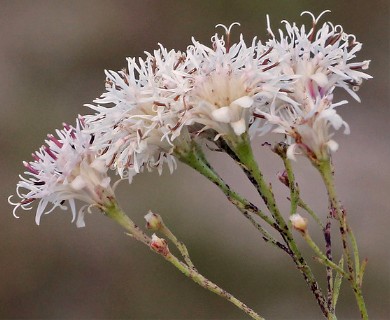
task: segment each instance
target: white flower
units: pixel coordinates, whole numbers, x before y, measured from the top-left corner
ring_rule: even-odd
[[[332,139],[334,131],[344,127],[344,134],[349,134],[350,130],[348,125],[334,109],[338,106],[347,102],[343,101],[333,104],[325,98],[317,101],[312,105],[314,112],[308,113],[300,107],[302,105],[292,105],[284,103],[277,105],[276,101],[270,108],[268,112],[258,112],[266,118],[269,123],[277,126],[274,132],[286,134],[288,137],[289,146],[287,152],[289,158],[295,160],[295,154],[302,151],[313,160],[328,159],[329,153],[338,150],[338,143]]]
[[[107,168],[101,160],[97,158],[95,152],[91,151],[90,145],[94,137],[83,131],[83,119],[79,118],[75,127],[65,124],[63,130],[56,130],[57,138],[49,134],[46,144],[32,155],[34,160],[30,162],[22,162],[28,171],[24,172],[26,176],[20,176],[21,180],[17,185],[16,193],[22,200],[16,203],[11,202],[9,197],[9,202],[14,205],[14,216],[17,217],[15,211],[20,207],[25,210],[30,210],[35,200],[39,202],[36,213],[36,223],[40,224],[41,215],[50,213],[57,207],[67,209],[63,202],[68,201],[73,217],[73,222],[77,218],[77,227],[85,226],[83,209],[90,205],[95,205],[101,208],[113,199],[113,192],[110,186],[110,179],[107,175]],[[86,203],[77,214],[75,200],[79,200]]]
[[[96,137],[93,148],[99,152],[107,165],[117,170],[122,178],[126,177],[131,181],[133,176],[145,169],[150,170],[156,167],[161,175],[163,163],[167,163],[171,173],[176,166],[175,159],[172,155],[175,144],[179,144],[188,138],[185,131],[181,133],[182,128],[179,123],[183,113],[182,106],[178,111],[176,101],[181,94],[180,81],[174,80],[181,75],[184,60],[182,52],[168,51],[160,45],[160,49],[155,51],[153,55],[148,54],[145,60],[139,59],[137,64],[135,59],[128,58],[128,69],[118,72],[106,71],[107,80],[106,91],[99,99],[93,101],[99,105],[87,105],[98,113],[86,117],[89,132],[93,133]],[[109,107],[102,107],[106,104],[112,105]]]
[[[217,134],[216,139],[222,135],[240,135],[248,130],[254,120],[253,113],[254,108],[267,104],[278,94],[281,86],[280,78],[276,67],[279,61],[273,61],[268,55],[267,48],[254,38],[250,46],[247,46],[241,34],[239,43],[230,44],[230,30],[233,25],[228,28],[224,27],[226,32],[226,39],[215,34],[212,38],[212,48],[204,45],[197,41],[193,40],[193,45],[187,48],[187,70],[192,70],[187,74],[188,88],[185,92],[183,99],[188,109],[185,119],[187,126],[195,123],[203,125],[201,130],[213,129]]]
[[[287,91],[288,97],[297,102],[292,104],[287,101],[275,100],[270,106],[259,108],[255,111],[258,116],[266,118],[269,123],[277,126],[274,131],[286,134],[293,140],[288,151],[289,158],[294,158],[294,154],[298,148],[313,159],[327,159],[331,151],[337,150],[338,144],[332,139],[333,131],[344,127],[344,133],[349,134],[349,128],[346,122],[337,114],[335,107],[346,103],[346,101],[334,102],[333,92],[337,86],[345,89],[356,101],[361,101],[355,92],[363,81],[372,77],[360,71],[368,68],[369,61],[357,62],[350,62],[360,50],[362,45],[356,41],[355,36],[344,33],[342,27],[338,25],[334,26],[329,22],[325,23],[317,31],[317,23],[322,14],[317,19],[310,13],[313,19],[312,29],[306,31],[305,26],[298,27],[285,21],[286,35],[279,29],[280,40],[276,39],[271,29],[268,21],[268,31],[273,38],[266,45],[273,48],[272,53],[279,56],[280,66],[286,77],[291,76],[290,86]]]

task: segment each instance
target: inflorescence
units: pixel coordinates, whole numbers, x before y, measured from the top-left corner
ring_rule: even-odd
[[[114,195],[107,172],[110,167],[130,183],[135,175],[145,170],[157,169],[160,174],[165,163],[171,172],[176,168],[176,150],[187,150],[193,141],[233,141],[245,133],[252,137],[272,132],[281,133],[282,138],[288,146],[287,157],[294,159],[296,154],[301,154],[313,161],[329,158],[331,153],[337,150],[338,144],[333,138],[335,131],[343,128],[345,134],[349,134],[349,126],[337,112],[336,107],[347,101],[335,101],[334,92],[337,87],[343,89],[359,102],[356,92],[363,80],[372,78],[363,71],[369,67],[369,61],[358,62],[354,60],[362,46],[353,35],[345,33],[340,25],[334,25],[329,22],[319,25],[319,19],[308,13],[312,18],[311,29],[284,21],[284,29],[279,31],[277,37],[272,30],[267,16],[269,40],[263,42],[255,38],[248,44],[241,35],[236,43],[231,42],[231,28],[224,27],[225,35],[214,34],[210,46],[201,43],[194,39],[184,52],[166,49],[162,45],[143,59],[127,58],[127,68],[120,71],[106,71],[106,91],[92,104],[87,104],[96,114],[83,116],[77,120],[75,128],[65,124],[63,129],[56,131],[58,137],[49,135],[45,145],[33,154],[33,161],[23,163],[27,170],[17,186],[17,194],[21,200],[15,203],[9,200],[16,208],[31,209],[34,202],[39,202],[35,219],[38,224],[42,215],[51,212],[55,207],[65,208],[64,202],[68,202],[74,218],[78,217],[78,226],[83,226],[83,209],[90,206],[102,207],[110,203]],[[80,210],[76,210],[75,200],[81,200],[84,204]]]

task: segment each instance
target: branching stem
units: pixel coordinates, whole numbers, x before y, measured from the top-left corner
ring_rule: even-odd
[[[203,276],[193,267],[181,261],[169,251],[167,244],[164,250],[156,250],[152,243],[153,240],[134,224],[134,222],[121,210],[117,204],[113,201],[111,205],[102,208],[105,214],[123,227],[128,231],[130,236],[146,245],[174,266],[186,276],[199,285],[207,290],[216,294],[233,304],[253,319],[258,320],[266,320],[259,315],[245,304],[223,289]],[[180,243],[174,235],[170,233],[170,240],[174,239],[176,245]],[[188,252],[184,244],[180,247],[182,251],[185,247],[186,256],[189,258]]]
[[[250,142],[247,133],[243,133],[238,139],[232,140],[226,139],[226,151],[241,167],[249,179],[256,188],[275,221],[278,227],[279,232],[283,238],[287,246],[291,251],[290,255],[297,267],[301,272],[304,278],[314,295],[325,317],[328,317],[329,312],[328,307],[321,290],[309,266],[297,246],[290,229],[280,212],[277,206],[274,195],[272,191],[271,185],[265,182],[264,178],[254,157]]]

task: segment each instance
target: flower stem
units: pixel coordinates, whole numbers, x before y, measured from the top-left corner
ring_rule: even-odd
[[[361,272],[359,272],[360,264],[356,240],[350,227],[348,226],[345,212],[341,207],[335,190],[331,160],[329,159],[312,163],[318,169],[321,175],[328,193],[329,203],[330,209],[335,213],[340,224],[340,231],[343,247],[343,251],[347,261],[348,276],[347,277],[352,287],[362,319],[368,319],[368,315],[363,296],[359,276]],[[347,235],[349,235],[352,246],[356,266],[354,271],[354,267],[348,244]]]
[[[220,190],[224,193],[228,200],[237,207],[240,211],[262,234],[264,240],[289,253],[289,249],[270,235],[268,231],[263,228],[251,215],[252,214],[257,215],[268,224],[274,228],[277,225],[270,218],[254,205],[234,191],[225,182],[214,170],[208,162],[199,146],[194,143],[191,150],[179,151],[181,150],[176,150],[176,155],[180,161],[188,165],[200,173],[213,183],[218,186]]]
[[[336,306],[338,299],[342,281],[343,276],[341,273],[337,273],[335,277],[335,279],[333,285],[333,286],[332,305],[335,310]],[[343,270],[344,270],[344,257],[342,256],[339,263],[339,267]]]
[[[202,287],[216,294],[230,302],[247,314],[252,318],[258,320],[264,320],[264,318],[259,315],[250,308],[245,304],[236,298],[231,294],[227,292],[214,283],[209,280],[195,270],[191,268],[179,260],[173,255],[170,253],[163,257],[172,264],[186,276]]]
[[[243,133],[238,139],[230,140],[226,139],[227,148],[225,150],[228,154],[232,156],[242,168],[251,182],[255,186],[278,226],[278,230],[290,250],[291,254],[290,255],[297,267],[303,275],[306,282],[313,293],[325,317],[328,317],[329,311],[325,300],[321,290],[310,268],[298,248],[288,225],[287,225],[278,208],[272,190],[271,186],[266,183],[262,174],[254,157],[250,142],[247,133]]]
[[[114,220],[128,231],[130,236],[143,243],[149,246],[151,240],[150,237],[145,234],[121,209],[116,202],[111,202],[111,204],[101,208],[106,215],[110,218]]]
[[[188,250],[184,243],[178,240],[177,238],[171,231],[163,222],[159,231],[167,237],[177,248],[180,252],[186,264],[191,268],[195,269],[195,267],[191,259],[190,258]]]
[[[290,215],[295,214],[298,206],[299,206],[306,210],[323,230],[326,244],[326,256],[324,256],[318,247],[312,240],[307,231],[304,236],[309,245],[319,254],[321,262],[326,265],[327,295],[327,302],[329,313],[329,319],[335,319],[335,311],[333,305],[333,272],[331,264],[334,264],[332,260],[331,233],[331,221],[329,215],[325,229],[317,214],[301,199],[298,185],[295,181],[295,178],[290,159],[287,156],[287,150],[288,146],[284,143],[278,143],[272,150],[282,158],[287,176],[287,180],[285,184],[290,188]]]
[[[345,271],[332,261],[327,258],[326,256],[315,243],[312,239],[308,231],[306,231],[303,235],[304,238],[308,244],[313,250],[317,255],[321,263],[322,263],[338,272],[342,275],[345,275]]]
[[[287,175],[287,180],[288,186],[290,190],[290,215],[292,215],[296,213],[298,205],[299,205],[300,201],[300,196],[298,187],[295,181],[295,178],[291,163],[291,161],[287,158],[286,151],[287,153],[287,148],[286,144],[278,143],[274,149],[274,152],[278,154],[282,159]]]
[[[298,206],[306,211],[316,222],[321,228],[322,229],[324,229],[324,225],[323,224],[316,213],[311,209],[307,203],[306,203],[300,198],[298,201]]]
[[[110,204],[102,208],[106,215],[115,221],[127,230],[133,238],[141,242],[146,245],[173,265],[186,276],[204,288],[220,296],[233,304],[252,318],[256,320],[265,320],[245,304],[226,291],[221,288],[217,285],[206,278],[198,272],[190,261],[190,265],[185,264],[176,257],[170,253],[170,252],[167,246],[165,250],[154,250],[152,246],[152,239],[145,234],[141,229],[137,227],[134,223],[120,208],[114,201]],[[185,255],[189,258],[188,251],[184,244],[182,244],[180,252],[185,248]],[[179,242],[176,237],[171,233],[170,238],[172,241],[172,235],[175,241],[176,246]]]

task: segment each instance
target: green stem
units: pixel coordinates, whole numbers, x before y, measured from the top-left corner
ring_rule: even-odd
[[[349,249],[347,237],[348,228],[346,222],[345,215],[342,211],[339,201],[338,201],[334,186],[332,168],[330,160],[326,160],[318,163],[317,168],[321,174],[323,180],[328,193],[329,201],[329,209],[336,214],[338,219],[340,223],[340,230],[343,246],[344,253],[346,257],[347,261],[347,266],[350,273],[353,273],[353,265]]]
[[[214,283],[209,280],[195,270],[189,267],[174,256],[170,253],[164,256],[163,257],[172,264],[186,276],[198,284],[202,287],[216,294],[225,299],[233,304],[252,318],[258,320],[264,320],[264,318],[259,315],[250,308],[245,304],[236,298],[231,294],[227,292]]]
[[[301,272],[304,278],[314,295],[324,315],[328,317],[329,311],[325,300],[321,290],[310,268],[298,248],[289,227],[282,216],[276,204],[275,198],[273,194],[271,186],[266,183],[255,159],[247,133],[245,133],[233,140],[226,139],[227,148],[224,150],[242,167],[248,178],[257,189],[268,209],[270,211],[278,226],[278,230],[282,236],[288,247],[291,251],[290,255],[298,268]]]
[[[177,238],[163,222],[159,231],[163,234],[177,247],[181,254],[186,264],[191,268],[195,269],[195,267],[191,259],[190,258],[188,250],[184,243],[178,240]]]
[[[284,164],[287,175],[287,179],[288,179],[287,183],[290,190],[290,215],[291,215],[295,214],[300,201],[300,197],[299,190],[295,181],[295,178],[291,163],[291,162],[287,157],[286,153],[287,149],[285,145],[286,144],[279,144],[275,147],[274,151],[281,157]]]
[[[127,216],[117,204],[113,201],[110,205],[106,205],[105,207],[102,207],[102,209],[106,215],[110,218],[114,220],[128,231],[130,236],[134,237],[137,240],[149,246],[151,239]]]
[[[175,154],[179,160],[188,165],[200,173],[213,183],[218,186],[220,190],[224,193],[228,200],[237,207],[242,214],[262,233],[264,240],[287,252],[290,251],[285,246],[271,236],[250,214],[254,214],[258,216],[268,224],[274,228],[275,228],[275,224],[270,217],[265,214],[254,205],[234,191],[225,182],[213,169],[206,159],[202,151],[194,142],[192,148],[184,150],[176,149]]]
[[[355,270],[355,274],[357,280],[360,273],[360,261],[358,248],[356,239],[354,234],[351,228],[348,228],[348,232],[350,237],[351,244],[353,249],[354,256]]]
[[[309,232],[306,231],[303,235],[304,238],[308,244],[313,250],[317,255],[321,262],[327,266],[330,267],[338,272],[342,275],[344,276],[345,275],[345,271],[332,261],[328,259],[324,253],[321,250],[315,243],[312,239],[309,233]]]
[[[343,251],[347,261],[348,275],[348,279],[352,287],[362,319],[368,319],[368,315],[358,277],[356,275],[348,244],[347,234],[349,235],[354,253],[356,266],[356,270],[360,269],[359,262],[359,258],[356,241],[351,229],[347,224],[346,216],[339,203],[335,189],[334,184],[332,166],[330,159],[319,161],[316,163],[312,162],[319,171],[321,175],[328,193],[330,209],[335,212],[340,224],[340,231],[343,247]]]
[[[280,143],[275,146],[274,151],[276,153],[282,158],[285,168],[287,175],[288,182],[288,186],[290,190],[290,215],[295,214],[298,206],[303,207],[321,227],[324,232],[326,243],[326,255],[325,260],[321,257],[321,261],[326,264],[327,294],[327,301],[329,312],[329,319],[335,319],[335,312],[332,301],[333,293],[333,272],[329,265],[325,262],[332,262],[331,238],[330,237],[330,227],[331,225],[329,220],[325,229],[319,218],[314,211],[310,209],[306,203],[301,199],[299,189],[297,183],[295,182],[295,178],[290,159],[287,156],[287,145],[283,143]],[[308,234],[309,238],[307,240],[312,247],[319,250],[319,249],[314,243]]]
[[[334,281],[333,288],[332,303],[334,310],[336,307],[337,303],[341,286],[343,276],[341,273],[337,273]],[[339,267],[343,270],[344,270],[344,257],[342,256],[339,263]]]
[[[316,222],[321,228],[322,229],[324,229],[324,225],[323,224],[316,213],[300,198],[299,198],[298,202],[298,206],[305,210]]]
[[[152,239],[149,237],[138,227],[134,223],[120,208],[113,200],[110,205],[102,206],[101,208],[108,217],[114,220],[128,231],[132,237],[146,245],[165,259],[174,265],[175,267],[192,280],[204,288],[220,296],[233,304],[252,318],[256,320],[265,320],[245,304],[203,276],[195,268],[180,261],[180,260],[170,253],[168,248],[166,245],[166,250],[157,251],[151,245]],[[184,247],[189,259],[188,251],[183,243],[182,250],[184,245]],[[175,239],[177,240],[175,236],[171,233]]]

